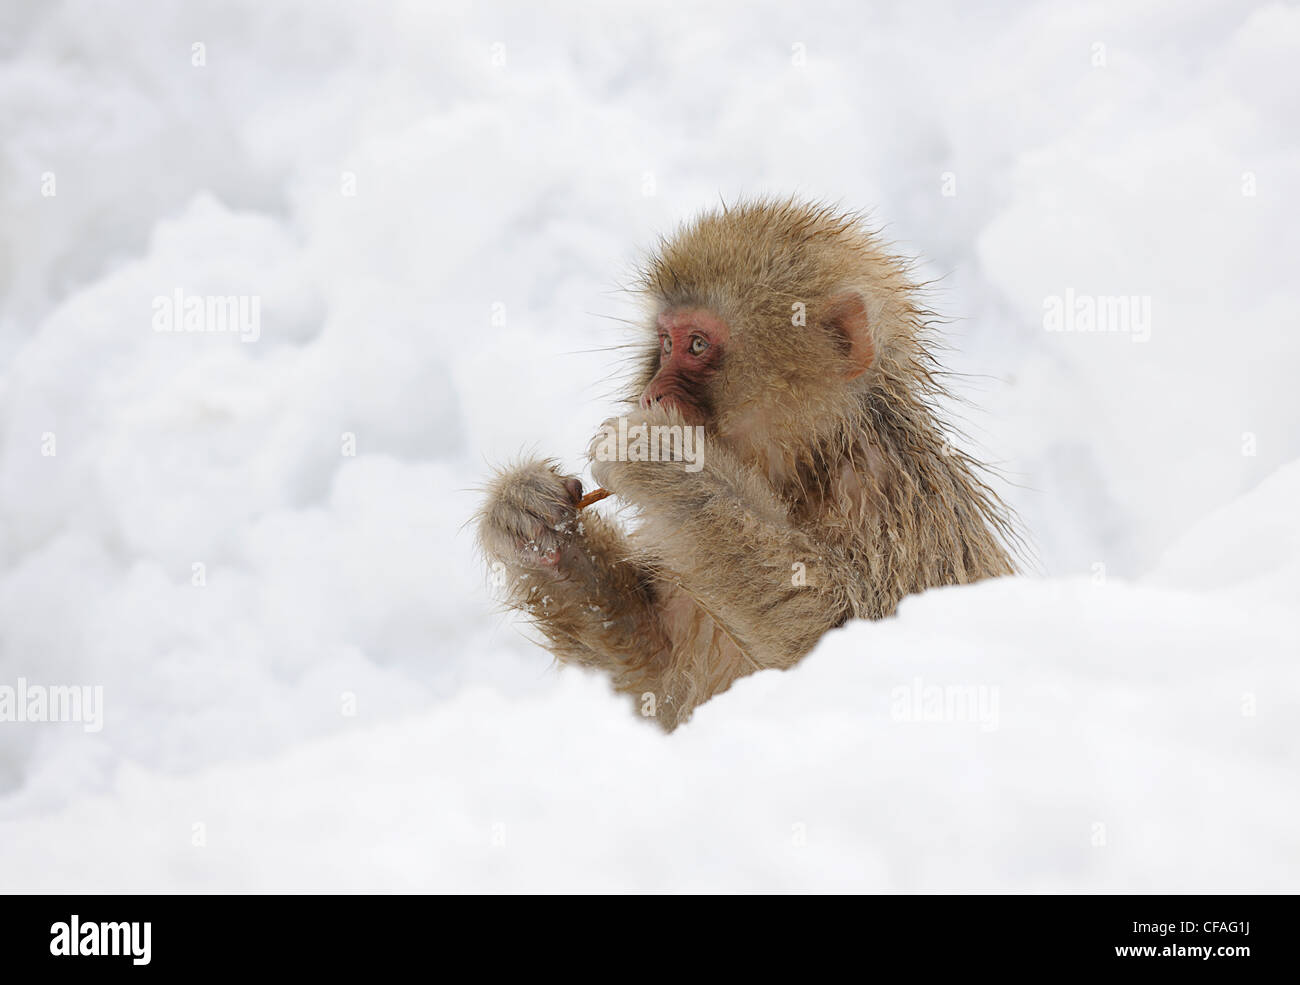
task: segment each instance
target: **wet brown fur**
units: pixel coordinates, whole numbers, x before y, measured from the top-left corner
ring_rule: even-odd
[[[628,396],[639,393],[659,366],[654,315],[673,308],[704,307],[726,321],[732,337],[712,389],[715,416],[708,425],[702,471],[691,473],[675,462],[596,462],[594,478],[637,512],[640,521],[632,535],[592,509],[577,515],[573,491],[547,460],[522,463],[496,475],[480,518],[480,542],[487,556],[502,563],[509,602],[530,614],[558,659],[602,669],[667,731],[684,722],[694,708],[754,669],[791,667],[828,630],[851,618],[888,617],[907,594],[1014,572],[1015,518],[983,481],[979,464],[953,446],[935,407],[946,398],[933,354],[930,313],[919,303],[904,262],[889,253],[858,216],[792,200],[761,200],[705,213],[664,243],[645,267],[639,286],[648,306],[646,353]],[[873,361],[864,374],[845,380],[850,352],[833,329],[838,305],[847,295],[864,301]],[[672,412],[630,410],[630,423],[681,423]],[[791,323],[797,305],[803,305],[805,325]]]

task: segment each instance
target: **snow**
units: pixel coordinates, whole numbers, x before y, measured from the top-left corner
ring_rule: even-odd
[[[0,722],[0,888],[9,891],[444,890],[1295,891],[1300,862],[1296,838],[1300,451],[1295,283],[1299,11],[1287,5],[1132,3],[974,10],[966,5],[609,7],[568,4],[69,4],[0,11],[0,683],[103,686],[105,727]],[[559,670],[495,604],[466,527],[488,464],[533,450],[581,468],[581,452],[610,407],[630,301],[618,291],[643,248],[698,208],[764,191],[803,193],[870,208],[902,251],[918,255],[946,329],[968,443],[1003,470],[1000,490],[1022,513],[1040,559],[1028,576],[909,598],[896,619],[835,631],[796,670],[747,677],[666,738],[593,676]],[[154,332],[152,300],[176,291],[260,298],[260,336]],[[1152,335],[1044,332],[1043,300],[1068,292],[1150,298]]]

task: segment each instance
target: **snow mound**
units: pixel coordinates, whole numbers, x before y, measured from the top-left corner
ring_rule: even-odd
[[[0,822],[0,867],[9,891],[792,891],[1248,892],[1293,890],[1300,875],[1293,821],[1300,804],[1294,724],[1300,714],[1300,634],[1287,604],[1300,586],[1300,522],[1281,505],[1300,499],[1300,465],[1291,466],[1196,530],[1199,543],[1236,543],[1235,562],[1255,552],[1263,576],[1250,594],[1221,595],[1203,567],[1166,569],[1167,584],[1124,582],[1101,577],[1049,580],[1018,578],[934,591],[906,600],[896,618],[834,631],[799,667],[745,678],[668,738],[640,720],[595,677],[567,670],[550,692],[512,697],[488,687],[468,687],[423,715],[316,740],[263,762],[224,765],[182,778],[134,765],[118,771],[112,790],[46,816]],[[1239,570],[1228,566],[1221,582],[1240,585]]]

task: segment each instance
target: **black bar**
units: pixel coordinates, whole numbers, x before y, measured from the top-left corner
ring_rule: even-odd
[[[353,896],[12,896],[0,898],[0,953],[6,972],[75,973],[80,978],[287,970],[337,975],[417,968],[436,976],[470,959],[487,974],[517,961],[524,970],[574,957],[585,967],[598,958],[611,970],[680,961],[706,947],[702,960],[757,965],[774,973],[785,956],[809,972],[843,963],[873,978],[896,969],[926,975],[945,970],[973,972],[1139,969],[1140,973],[1210,969],[1217,977],[1252,970],[1288,970],[1296,965],[1291,896],[1075,896],[847,897],[816,901],[688,898],[494,901],[480,911],[478,901],[412,896],[357,897]],[[71,943],[73,914],[79,929],[77,948],[125,951],[118,955],[52,954]],[[1118,953],[1118,948],[1154,947],[1151,954]],[[1208,958],[1189,949],[1211,948]],[[148,923],[147,963],[143,946]]]

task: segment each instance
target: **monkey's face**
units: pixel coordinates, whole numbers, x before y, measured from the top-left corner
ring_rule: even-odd
[[[712,425],[714,416],[715,394],[714,389],[731,336],[730,329],[722,319],[704,308],[689,307],[666,310],[656,320],[658,353],[656,370],[640,395],[640,405],[646,409],[658,405],[677,412],[690,425]]]
[[[650,338],[633,391],[644,408],[663,407],[705,427],[711,439],[774,476],[789,472],[791,463],[817,456],[820,446],[840,440],[863,411],[864,398],[878,382],[891,377],[912,331],[905,268],[880,249],[858,219],[824,207],[806,207],[792,200],[761,202],[706,214],[661,243],[642,273],[641,287],[649,312]]]
[[[784,460],[794,441],[805,443],[823,432],[830,433],[851,409],[859,378],[871,366],[873,355],[865,302],[858,292],[841,292],[810,304],[807,319],[792,320],[785,304],[746,309],[736,305],[720,311],[699,303],[665,305],[654,318],[656,348],[648,361],[639,403],[645,409],[657,406],[679,413],[686,423],[700,425],[749,460],[771,460],[773,450]]]

